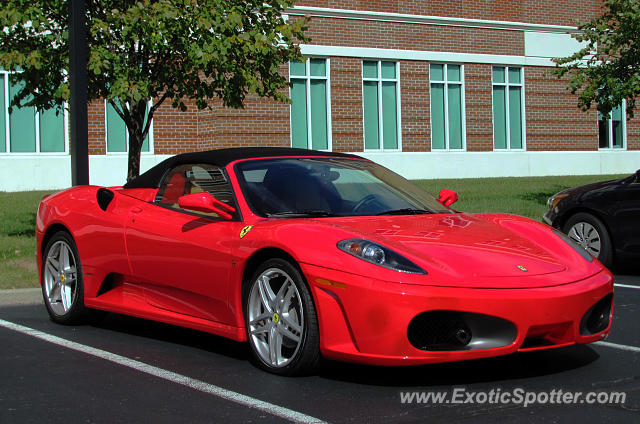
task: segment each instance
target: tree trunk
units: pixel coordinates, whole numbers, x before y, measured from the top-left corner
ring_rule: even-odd
[[[143,101],[131,105],[130,111],[130,121],[127,126],[129,137],[129,144],[128,165],[127,182],[128,182],[140,175],[140,166],[141,150],[145,136],[144,131],[147,109],[146,111],[147,103],[144,101]]]
[[[128,165],[127,182],[129,182],[135,178],[140,175],[140,158],[141,154],[142,140],[138,140],[135,133],[134,135],[130,130],[129,133],[129,144],[128,161]]]

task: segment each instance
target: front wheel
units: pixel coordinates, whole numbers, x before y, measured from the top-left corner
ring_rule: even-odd
[[[41,282],[44,302],[51,319],[57,323],[66,324],[78,324],[84,322],[88,317],[88,312],[84,305],[83,294],[83,283],[82,268],[75,243],[67,232],[61,231],[53,235],[47,244],[43,253],[42,262]]]
[[[564,225],[563,230],[569,237],[598,259],[601,263],[607,267],[611,267],[613,263],[613,251],[611,239],[605,226],[598,218],[588,213],[580,212],[570,217]]]
[[[253,357],[258,366],[270,372],[281,375],[297,375],[306,374],[313,371],[319,362],[320,355],[319,346],[319,333],[316,312],[311,294],[300,271],[289,262],[283,259],[275,258],[266,261],[258,268],[246,286],[244,298],[247,337]]]

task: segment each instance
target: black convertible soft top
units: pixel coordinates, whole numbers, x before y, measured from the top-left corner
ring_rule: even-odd
[[[311,157],[336,157],[359,158],[358,156],[343,153],[327,152],[295,148],[275,147],[245,147],[241,148],[230,148],[180,154],[169,158],[158,164],[136,178],[125,184],[122,188],[158,188],[164,175],[170,169],[178,165],[185,164],[205,163],[223,167],[236,160],[254,158],[310,156]]]

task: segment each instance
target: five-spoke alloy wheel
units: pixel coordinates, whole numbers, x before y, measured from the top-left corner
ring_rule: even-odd
[[[81,264],[75,243],[68,233],[61,231],[52,236],[45,247],[42,258],[41,280],[44,302],[50,316],[53,321],[64,324],[76,324],[81,322],[88,316],[83,300],[83,285]]]
[[[245,315],[248,340],[254,357],[262,368],[277,374],[286,375],[297,375],[312,371],[319,361],[318,326],[312,296],[299,270],[286,260],[277,258],[268,260],[258,267],[252,278],[245,287]]]

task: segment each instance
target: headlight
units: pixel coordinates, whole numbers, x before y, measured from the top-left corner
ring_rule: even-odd
[[[338,248],[354,256],[371,263],[390,269],[401,272],[417,274],[427,274],[427,272],[409,260],[395,252],[374,242],[363,239],[347,239],[337,243]]]
[[[553,210],[559,203],[559,202],[565,198],[570,194],[567,193],[559,193],[549,198],[547,204],[549,209]]]
[[[563,233],[555,229],[552,231],[568,244],[572,247],[584,258],[589,262],[593,262],[593,256],[580,245],[571,239]]]

